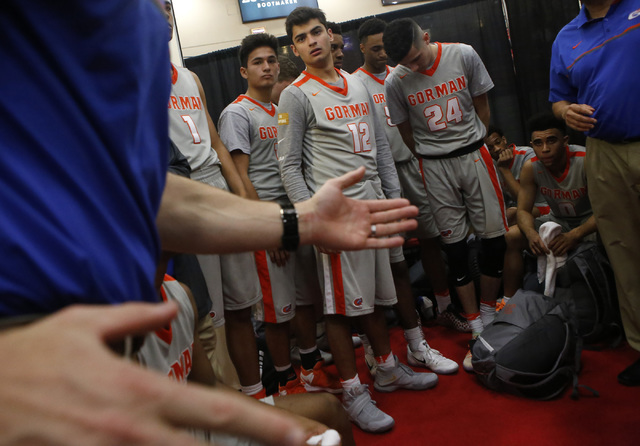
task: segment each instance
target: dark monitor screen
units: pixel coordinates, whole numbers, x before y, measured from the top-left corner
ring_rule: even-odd
[[[425,2],[430,0],[382,0],[382,5],[385,6],[389,6],[399,4]]]
[[[302,6],[318,8],[318,0],[238,0],[240,8],[243,23],[286,17],[296,8]]]

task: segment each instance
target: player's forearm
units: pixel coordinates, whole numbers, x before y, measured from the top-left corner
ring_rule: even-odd
[[[530,239],[538,233],[535,229],[534,222],[534,218],[530,211],[528,212],[519,208],[518,208],[516,216],[518,227],[528,240],[532,240]]]
[[[579,240],[583,240],[587,236],[597,231],[597,227],[596,223],[595,216],[592,215],[586,222],[576,228],[572,230],[578,239]]]

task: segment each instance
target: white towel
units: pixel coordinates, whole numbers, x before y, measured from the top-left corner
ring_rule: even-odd
[[[567,258],[566,254],[557,257],[551,252],[545,256],[538,256],[538,262],[537,275],[539,283],[545,282],[545,286],[544,295],[553,297],[555,290],[556,270],[565,264]],[[547,222],[541,225],[538,232],[542,240],[547,247],[552,240],[562,232],[562,227],[558,224],[554,222]]]

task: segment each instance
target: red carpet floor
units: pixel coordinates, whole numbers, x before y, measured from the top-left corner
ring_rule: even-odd
[[[363,383],[370,384],[371,395],[379,407],[395,419],[396,425],[392,431],[384,434],[368,434],[353,426],[354,437],[358,445],[530,445],[588,446],[593,445],[640,445],[640,387],[626,387],[617,383],[616,375],[637,358],[637,353],[625,344],[619,348],[600,351],[583,351],[582,358],[583,367],[578,381],[597,390],[601,394],[597,398],[582,389],[580,400],[571,400],[569,390],[560,398],[549,401],[537,401],[491,391],[481,386],[474,376],[463,371],[461,364],[467,349],[468,335],[438,326],[425,328],[428,343],[446,356],[460,363],[460,372],[451,376],[440,375],[438,384],[434,389],[418,392],[401,390],[388,394],[375,392],[364,361],[362,347],[356,350],[359,374]],[[401,328],[392,328],[390,332],[393,349],[400,359],[406,363],[406,346]]]

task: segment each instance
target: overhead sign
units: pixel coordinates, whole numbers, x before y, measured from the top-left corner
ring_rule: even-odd
[[[238,0],[241,12],[243,23],[286,17],[296,8],[302,6],[317,8],[318,4],[317,0]]]

